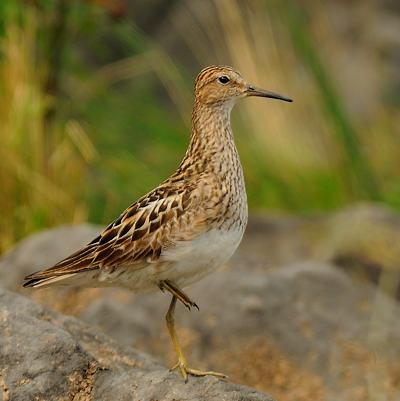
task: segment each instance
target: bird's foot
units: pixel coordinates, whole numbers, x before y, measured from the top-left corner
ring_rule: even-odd
[[[188,380],[188,375],[197,376],[197,377],[204,376],[209,376],[209,375],[221,378],[227,378],[228,376],[224,374],[218,372],[210,371],[205,371],[194,369],[191,368],[187,366],[187,362],[184,360],[180,360],[169,370],[172,371],[176,369],[180,369],[179,370],[186,383]]]
[[[163,292],[166,290],[170,292],[173,295],[186,307],[187,307],[190,311],[191,307],[196,307],[199,311],[199,308],[197,304],[191,300],[187,294],[176,285],[172,282],[169,280],[164,280],[159,283],[159,287]]]

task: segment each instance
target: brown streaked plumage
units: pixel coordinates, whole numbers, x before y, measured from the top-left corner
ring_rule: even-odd
[[[228,260],[239,244],[247,223],[247,202],[242,169],[230,125],[230,112],[237,99],[249,96],[269,97],[288,101],[292,100],[275,93],[255,88],[244,81],[240,74],[230,67],[212,66],[202,70],[196,79],[191,138],[186,154],[176,172],[156,188],[130,206],[96,238],[84,247],[52,267],[32,274],[26,277],[25,287],[41,287],[50,285],[121,286],[136,291],[150,291],[158,288],[171,293],[172,299],[166,318],[168,327],[178,358],[178,364],[173,368],[179,368],[186,381],[188,374],[199,376],[208,375],[224,376],[215,372],[204,372],[189,368],[179,345],[174,326],[174,311],[177,299],[189,308],[197,305],[180,289],[200,279]]]

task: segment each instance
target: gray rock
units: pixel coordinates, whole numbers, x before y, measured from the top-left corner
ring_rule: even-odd
[[[241,246],[227,267],[187,289],[188,295],[199,304],[200,309],[189,312],[179,304],[177,310],[178,331],[190,363],[193,367],[222,371],[236,381],[271,393],[281,401],[327,401],[333,399],[359,401],[362,394],[369,394],[371,399],[379,399],[381,393],[393,399],[399,398],[400,346],[399,307],[397,302],[383,294],[362,275],[356,274],[353,264],[362,265],[369,271],[372,262],[379,273],[387,264],[381,287],[395,288],[398,248],[396,240],[400,231],[400,217],[388,210],[364,205],[327,216],[301,218],[253,217]],[[137,296],[119,289],[102,289],[64,290],[60,288],[29,291],[20,287],[24,275],[58,260],[92,238],[99,230],[86,226],[64,227],[30,237],[5,256],[0,264],[0,279],[2,284],[21,291],[54,309],[78,316],[107,333],[125,347],[131,346],[173,363],[175,356],[166,330],[164,317],[170,298],[167,294],[158,293]],[[340,260],[340,269],[331,263]]]
[[[223,371],[235,380],[272,392],[276,398],[287,400],[306,400],[313,395],[313,400],[360,400],[359,395],[369,391],[373,400],[380,394],[400,395],[400,386],[397,379],[400,366],[400,324],[396,316],[400,316],[400,308],[395,301],[378,292],[369,283],[359,283],[334,266],[309,262],[286,266],[270,272],[250,271],[240,268],[220,271],[187,289],[188,294],[201,308],[189,311],[179,305],[177,312],[178,331],[186,347],[188,357],[192,365]],[[138,296],[123,294],[116,290],[110,290],[93,302],[81,315],[82,319],[100,328],[123,344],[132,345],[155,355],[162,355],[172,363],[174,358],[170,342],[166,333],[164,315],[169,303],[169,295],[157,293]],[[285,385],[277,384],[283,376]]]
[[[195,362],[201,362],[201,358],[214,352],[217,347],[225,347],[225,352],[229,354],[229,348],[236,348],[242,343],[264,338],[273,343],[294,360],[328,378],[332,373],[332,362],[341,351],[341,343],[357,342],[368,350],[371,346],[369,335],[373,324],[379,327],[382,341],[391,346],[379,348],[379,357],[400,357],[400,322],[393,317],[400,314],[400,307],[390,298],[380,295],[378,316],[373,315],[376,302],[376,290],[369,285],[357,283],[340,270],[330,265],[309,262],[287,266],[268,273],[247,270],[239,268],[219,271],[187,289],[188,294],[200,306],[200,313],[195,309],[189,312],[182,306],[178,307],[177,317],[179,324],[196,332],[198,336],[193,353],[202,356]],[[109,291],[83,311],[81,318],[89,323],[97,326],[121,343],[139,345],[155,355],[159,349],[159,333],[165,331],[164,316],[170,299],[166,294],[148,294],[140,296],[115,297],[116,291]],[[169,347],[167,337],[165,347]],[[238,367],[243,362],[237,360]],[[218,339],[226,339],[221,343]]]
[[[62,226],[31,235],[20,242],[2,257],[0,263],[0,283],[2,287],[10,289],[20,289],[25,276],[35,271],[51,266],[71,253],[75,251],[95,237],[101,230],[100,226],[89,224],[82,224],[78,226]]]
[[[234,384],[211,377],[201,378],[191,378],[186,385],[176,372],[170,372],[151,357],[120,345],[94,329],[73,318],[61,315],[44,308],[21,296],[0,288],[0,393],[4,400],[20,401],[35,400],[80,400],[113,401],[126,400],[132,401],[169,400],[212,400],[273,401],[270,397],[247,387]]]

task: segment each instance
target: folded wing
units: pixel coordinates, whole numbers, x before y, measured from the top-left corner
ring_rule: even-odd
[[[26,277],[24,287],[37,287],[49,285],[85,272],[100,269],[112,270],[121,265],[134,269],[158,261],[161,256],[163,249],[173,246],[175,241],[186,240],[188,235],[192,236],[205,229],[206,223],[200,213],[196,212],[196,204],[198,200],[198,189],[194,186],[186,186],[182,188],[173,188],[167,185],[162,185],[130,206],[97,237],[81,249],[47,269],[36,272]],[[190,224],[190,231],[184,228]]]

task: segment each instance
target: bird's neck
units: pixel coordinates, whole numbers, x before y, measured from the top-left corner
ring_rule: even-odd
[[[231,104],[204,104],[196,101],[193,109],[192,118],[192,129],[190,141],[187,151],[180,167],[184,169],[195,167],[206,170],[224,162],[224,159],[238,159],[237,151],[235,145],[230,123],[230,117],[232,106]]]

